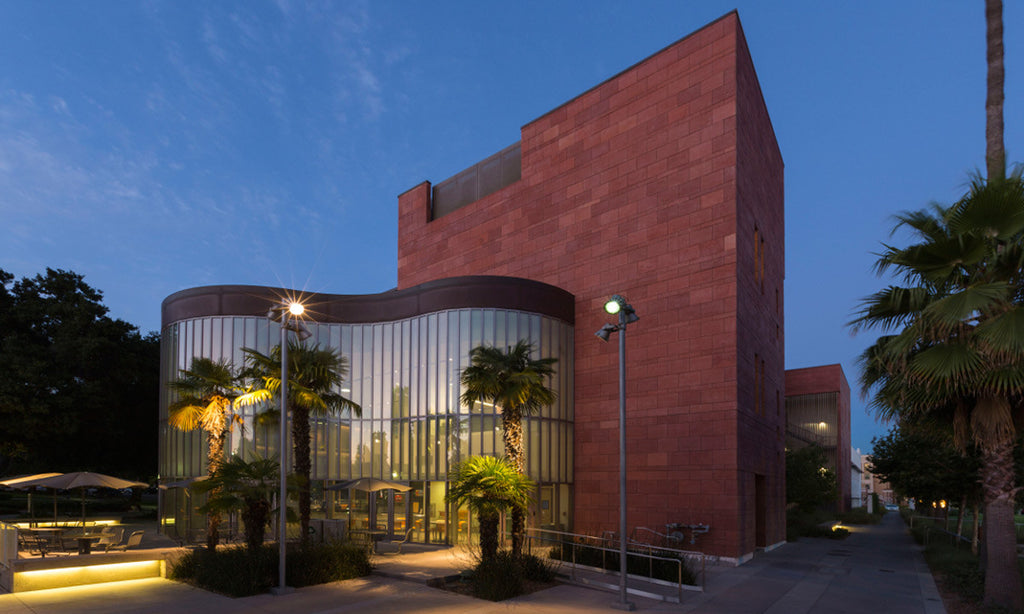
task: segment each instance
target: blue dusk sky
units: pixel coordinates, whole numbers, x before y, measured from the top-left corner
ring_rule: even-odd
[[[161,300],[180,289],[211,284],[269,285],[340,294],[380,293],[396,285],[397,195],[425,180],[440,181],[519,140],[521,126],[733,9],[738,9],[786,166],[786,367],[841,363],[853,390],[853,445],[867,452],[872,437],[884,433],[858,394],[856,356],[873,341],[871,332],[852,337],[846,326],[860,299],[884,286],[871,272],[874,254],[889,235],[893,213],[957,199],[971,171],[984,167],[985,27],[982,1],[940,0],[887,2],[621,1],[556,2],[262,1],[215,2],[142,0],[135,2],[0,2],[0,267],[21,278],[52,268],[74,270],[103,293],[112,314],[148,332],[159,329]],[[1010,161],[1024,160],[1024,7],[1009,1],[1004,10],[1006,53],[1006,144]]]

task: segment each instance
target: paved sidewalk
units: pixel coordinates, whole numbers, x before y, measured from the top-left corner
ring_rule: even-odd
[[[846,540],[806,539],[785,545],[771,552],[759,555],[743,566],[709,576],[707,592],[684,601],[678,611],[703,613],[816,614],[882,612],[889,614],[945,614],[945,608],[919,547],[906,531],[906,525],[897,513],[885,514],[880,525],[849,527],[852,533]]]
[[[427,578],[448,575],[468,566],[464,554],[456,548],[375,558],[376,574],[366,578],[300,589],[281,598],[268,595],[232,599],[166,580],[152,579],[0,596],[0,614],[142,613],[157,612],[169,614],[237,613],[320,614],[358,612],[437,612],[447,614],[490,614],[511,612],[564,614],[611,611],[618,594],[577,586],[563,585],[502,603],[492,603],[426,587]],[[878,527],[853,527],[854,533],[845,541],[810,539],[788,544],[736,568],[718,568],[708,575],[707,593],[687,592],[681,605],[631,597],[639,611],[741,614],[745,613],[814,614],[882,612],[889,614],[944,614],[944,608],[918,548],[906,532],[902,520],[895,514],[887,514]]]

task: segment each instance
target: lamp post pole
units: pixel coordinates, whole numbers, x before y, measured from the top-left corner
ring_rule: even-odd
[[[618,335],[619,349],[619,500],[620,512],[619,516],[620,548],[620,603],[618,604],[621,609],[632,611],[635,606],[627,600],[627,545],[626,534],[627,530],[626,459],[626,420],[625,407],[626,365],[625,361],[626,315],[624,310],[620,310],[619,315]]]
[[[618,314],[618,325],[606,324],[595,334],[605,342],[613,331],[618,333],[619,349],[619,520],[620,580],[619,584],[620,602],[612,605],[617,609],[631,611],[635,609],[634,603],[627,601],[627,506],[626,483],[627,470],[626,465],[626,435],[625,390],[626,382],[625,337],[627,325],[638,320],[634,308],[620,295],[614,295],[605,305],[605,311],[611,314]]]
[[[278,530],[279,558],[279,583],[277,588],[271,590],[274,595],[282,595],[290,592],[286,584],[287,495],[287,491],[288,411],[288,330],[296,330],[301,341],[305,330],[300,323],[289,322],[289,317],[297,318],[304,313],[304,306],[296,301],[285,301],[282,305],[272,308],[268,315],[273,318],[280,317],[281,326],[280,333],[281,368],[279,389],[280,397],[279,438],[279,507]]]
[[[286,579],[286,539],[287,535],[286,508],[286,500],[287,492],[286,488],[287,428],[288,424],[287,403],[288,359],[287,331],[289,311],[283,311],[282,316],[280,335],[281,358],[280,401],[279,436],[279,456],[280,460],[279,497],[278,541],[279,545],[279,583],[276,595],[281,595],[287,592]]]

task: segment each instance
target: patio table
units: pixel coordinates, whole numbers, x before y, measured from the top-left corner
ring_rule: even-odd
[[[99,540],[106,535],[99,533],[86,534],[84,533],[75,537],[77,539],[79,547],[78,552],[79,555],[87,555],[91,554],[92,543]]]

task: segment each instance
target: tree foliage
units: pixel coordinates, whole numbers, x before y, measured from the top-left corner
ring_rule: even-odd
[[[243,523],[246,544],[253,551],[262,545],[272,509],[272,499],[279,489],[279,464],[276,460],[257,457],[249,461],[235,455],[215,469],[208,480],[197,482],[194,487],[196,493],[210,493],[208,500],[199,510],[204,513],[211,514],[229,513],[240,510]]]
[[[319,416],[348,410],[355,416],[361,416],[361,406],[338,393],[348,373],[348,360],[332,349],[300,343],[288,343],[287,403],[291,420],[294,471],[298,480],[298,498],[302,540],[308,539],[311,504],[310,483],[311,467],[310,444],[310,415]],[[279,396],[281,385],[281,346],[275,346],[268,356],[250,348],[243,348],[248,365],[244,375],[252,381],[254,388],[236,399],[238,405],[268,404]],[[268,414],[275,411],[268,407]]]
[[[864,299],[854,329],[876,328],[885,333],[861,355],[862,386],[881,417],[890,421],[941,424],[952,433],[961,451],[975,445],[981,456],[980,476],[985,506],[986,530],[986,602],[1017,609],[1024,601],[1015,548],[1014,501],[1016,494],[1014,456],[1018,424],[1024,417],[1024,179],[1019,168],[1007,177],[974,178],[967,193],[954,204],[898,214],[896,229],[911,232],[911,243],[906,246],[886,246],[876,265],[878,273],[893,273],[897,283]]]
[[[477,346],[470,351],[470,365],[463,370],[460,379],[464,389],[461,399],[461,404],[471,409],[478,402],[491,402],[501,414],[505,456],[518,472],[523,473],[525,461],[523,442],[522,417],[535,413],[545,406],[555,402],[558,396],[548,386],[549,379],[554,373],[555,358],[532,358],[534,346],[525,340],[520,340],[506,351],[490,346]],[[517,508],[512,513],[512,530],[513,554],[517,556],[521,553],[525,532],[525,511]]]
[[[159,375],[159,338],[155,332],[142,336],[134,325],[108,316],[108,309],[102,303],[102,293],[86,284],[81,274],[47,268],[46,273],[17,280],[9,273],[0,269],[0,425],[0,474],[52,471],[92,470],[146,481],[157,472],[156,446]]]
[[[796,505],[802,512],[811,512],[818,508],[835,502],[838,494],[838,482],[835,472],[828,468],[828,459],[824,450],[815,444],[798,449],[786,449],[786,503]]]
[[[871,472],[890,484],[897,495],[927,502],[943,500],[957,502],[966,498],[970,502],[980,501],[981,494],[978,479],[980,458],[975,448],[962,452],[955,447],[949,437],[908,425],[903,425],[891,429],[886,436],[872,439],[873,449],[868,459]]]
[[[168,406],[168,423],[173,427],[187,431],[199,428],[207,435],[207,474],[213,476],[224,461],[225,449],[230,432],[235,424],[242,424],[241,418],[233,409],[234,402],[244,391],[240,376],[229,362],[219,362],[203,357],[194,357],[190,369],[181,370],[180,377],[169,382],[168,387],[179,396]],[[208,513],[207,542],[209,549],[215,549],[219,541],[220,514],[215,508]]]
[[[518,471],[508,460],[487,456],[473,456],[458,464],[451,471],[449,477],[449,488],[445,500],[456,505],[466,505],[477,514],[479,522],[481,555],[483,562],[496,559],[498,543],[498,529],[501,513],[513,510],[524,510],[530,501],[535,485],[529,478]]]

